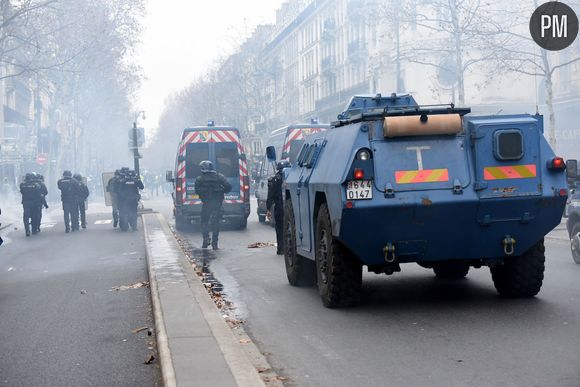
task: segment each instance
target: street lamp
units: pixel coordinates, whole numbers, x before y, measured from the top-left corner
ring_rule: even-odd
[[[134,163],[134,169],[137,176],[140,176],[139,160],[141,157],[139,153],[138,144],[138,137],[137,122],[140,116],[145,120],[145,111],[139,111],[136,115],[133,123],[133,127],[131,132]]]

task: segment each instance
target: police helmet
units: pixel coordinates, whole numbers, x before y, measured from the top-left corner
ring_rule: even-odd
[[[82,175],[79,173],[75,173],[73,176],[74,179],[80,181],[82,180]]]
[[[69,170],[65,170],[63,173],[63,177],[72,177],[72,172]]]
[[[285,160],[281,160],[283,161],[279,161],[276,165],[276,167],[278,171],[282,171],[283,169],[291,167],[289,161]]]
[[[214,173],[216,172],[214,166],[212,162],[208,160],[203,160],[205,161],[200,162],[199,166],[200,166],[202,174],[203,173]]]
[[[114,174],[115,176],[119,176],[121,175],[121,171],[122,170],[119,169],[115,170]]]
[[[30,181],[34,180],[34,176],[33,173],[26,173],[25,177],[25,181],[27,182],[31,182]]]

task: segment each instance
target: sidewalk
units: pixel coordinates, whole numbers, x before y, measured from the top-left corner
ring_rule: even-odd
[[[158,214],[145,214],[142,216],[146,241],[149,272],[161,367],[165,386],[215,386],[226,387],[230,386],[251,387],[265,385],[257,370],[249,359],[241,344],[224,320],[182,251],[162,215]]]

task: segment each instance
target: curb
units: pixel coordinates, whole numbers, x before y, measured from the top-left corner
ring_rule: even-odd
[[[201,318],[206,322],[224,360],[232,375],[237,386],[242,387],[267,386],[250,359],[234,333],[224,320],[210,296],[177,242],[163,215],[158,213],[146,216],[156,217],[166,238],[172,241],[178,246],[179,252],[176,260],[182,272],[191,294],[191,299],[184,301],[197,304],[201,313]],[[165,317],[163,311],[155,270],[151,262],[152,253],[151,242],[146,229],[146,224],[144,220],[145,239],[152,301],[156,326],[162,376],[165,386],[177,386],[180,379],[176,373],[176,368],[172,354],[170,342],[171,338],[167,334]],[[197,348],[191,348],[192,353]]]
[[[177,386],[173,364],[167,338],[167,334],[161,308],[156,278],[153,267],[150,262],[151,252],[150,245],[147,236],[147,229],[146,222],[142,222],[145,244],[151,295],[155,325],[156,337],[161,372],[164,386],[169,387],[175,387]]]

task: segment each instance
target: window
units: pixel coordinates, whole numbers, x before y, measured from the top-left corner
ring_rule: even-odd
[[[292,165],[296,160],[299,152],[304,142],[304,140],[293,140],[290,142],[289,161]]]
[[[522,158],[524,153],[523,146],[523,137],[520,131],[516,129],[508,129],[506,130],[499,130],[494,133],[494,151],[496,159],[501,160],[518,160]]]
[[[238,154],[237,147],[236,143],[232,142],[223,142],[215,144],[216,170],[221,173],[226,177],[235,177],[239,176],[239,159]]]
[[[316,151],[318,147],[316,144],[312,144],[309,148],[308,152],[306,156],[303,164],[308,168],[312,167],[312,162],[316,153]]]
[[[199,166],[200,162],[205,160],[209,160],[209,145],[206,143],[189,143],[186,148],[186,178],[195,178],[201,175],[201,170]]]
[[[302,147],[297,158],[297,161],[298,165],[302,167],[307,154],[308,154],[310,146],[309,144],[305,143]]]

